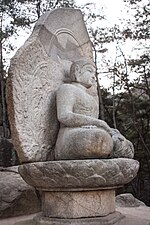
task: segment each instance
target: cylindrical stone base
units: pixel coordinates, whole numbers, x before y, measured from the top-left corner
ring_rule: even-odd
[[[76,192],[78,191],[70,192],[43,192],[43,198],[42,209],[43,215],[44,217],[68,219],[71,218],[81,218],[98,217],[105,216],[111,213],[115,212],[115,191],[113,190],[98,190],[96,191],[88,191]]]

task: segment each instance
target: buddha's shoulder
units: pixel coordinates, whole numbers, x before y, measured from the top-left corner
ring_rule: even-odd
[[[66,91],[64,92],[71,91],[72,92],[77,90],[79,88],[77,87],[73,84],[63,83],[65,84],[60,85],[59,89],[57,90],[60,91]]]

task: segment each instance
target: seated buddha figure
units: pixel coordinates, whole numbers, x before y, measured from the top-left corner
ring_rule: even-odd
[[[132,158],[133,156],[132,152],[133,148],[132,144],[121,135],[119,131],[110,128],[106,122],[98,119],[98,105],[94,97],[90,95],[87,91],[95,82],[95,66],[93,63],[83,59],[82,59],[72,63],[70,71],[71,83],[67,84],[62,84],[58,90],[56,94],[57,108],[57,117],[60,123],[60,128],[57,139],[55,147],[55,160],[72,159],[81,159],[104,158],[113,157],[114,154],[116,158],[117,157],[123,157]],[[119,152],[119,155],[116,153]]]

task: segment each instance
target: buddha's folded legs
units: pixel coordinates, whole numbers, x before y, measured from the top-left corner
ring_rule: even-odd
[[[113,146],[113,141],[111,137],[105,130],[98,128],[61,128],[59,132],[56,144],[55,151],[55,158],[56,160],[63,159],[79,159],[98,158],[107,158],[112,154]]]

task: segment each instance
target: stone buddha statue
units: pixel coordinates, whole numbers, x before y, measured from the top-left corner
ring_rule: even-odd
[[[36,24],[32,34],[22,47],[18,51],[11,61],[7,83],[7,99],[8,113],[10,121],[14,146],[17,151],[20,160],[23,164],[19,166],[19,173],[26,182],[40,191],[42,199],[42,213],[36,216],[33,220],[20,222],[20,224],[35,224],[39,225],[46,224],[54,224],[58,225],[63,224],[86,224],[90,225],[95,224],[122,224],[122,215],[115,211],[115,189],[129,182],[136,176],[140,164],[135,160],[127,158],[132,158],[134,153],[133,146],[118,130],[110,128],[106,122],[98,119],[98,106],[95,97],[91,93],[97,89],[93,84],[95,80],[95,65],[89,60],[93,58],[92,51],[92,46],[83,19],[81,11],[77,9],[67,8],[60,8],[55,10],[49,11],[42,15]],[[70,83],[63,83],[68,78]],[[84,56],[85,58],[79,59]]]
[[[72,63],[70,71],[71,84],[62,84],[58,90],[56,94],[57,108],[57,116],[60,123],[60,128],[57,139],[55,149],[55,160],[66,159],[77,159],[98,158],[119,157],[132,158],[134,150],[132,143],[127,140],[122,136],[118,130],[110,128],[106,122],[98,119],[98,106],[96,100],[87,91],[93,84],[95,80],[95,65],[87,60],[82,59]]]

